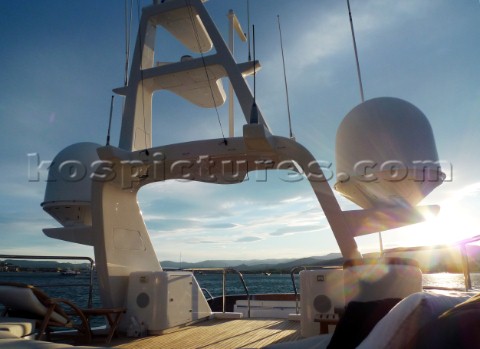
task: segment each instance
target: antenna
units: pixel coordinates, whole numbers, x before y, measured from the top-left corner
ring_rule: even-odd
[[[347,0],[347,4],[348,8],[351,30],[353,42],[354,50],[356,60],[357,72],[359,83],[360,93],[361,97],[361,101],[364,102],[364,94],[361,76],[360,67],[355,37],[354,30],[353,21],[350,7],[350,3],[349,0]]]
[[[107,146],[110,145],[110,137],[111,125],[113,109],[114,95],[112,95],[111,98],[110,112],[109,119],[107,134],[107,138],[106,143]]]
[[[291,139],[293,139],[294,138],[292,130],[291,119],[290,109],[289,102],[289,97],[287,80],[286,75],[286,71],[284,55],[283,44],[282,34],[281,30],[280,17],[281,16],[277,15],[278,26],[279,30],[280,40],[281,51],[283,67],[284,80],[286,95],[287,111],[288,115],[289,129],[289,134]]]

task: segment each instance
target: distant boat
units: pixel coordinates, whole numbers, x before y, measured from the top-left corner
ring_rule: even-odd
[[[264,272],[263,274],[267,276],[270,276],[272,274],[269,272]]]
[[[64,276],[76,276],[80,274],[80,271],[73,270],[71,269],[66,269],[68,270],[61,271],[61,275]]]

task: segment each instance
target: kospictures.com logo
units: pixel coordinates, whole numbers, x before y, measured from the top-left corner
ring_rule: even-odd
[[[84,163],[76,159],[66,160],[59,163],[49,160],[40,160],[40,156],[36,153],[30,153],[28,157],[28,181],[32,182],[45,181],[56,181],[75,182],[82,181],[87,177],[93,181],[107,181],[120,180],[123,187],[128,187],[140,179],[147,179],[151,182],[172,179],[183,181],[199,181],[215,183],[236,183],[249,180],[260,182],[267,181],[273,170],[277,170],[275,175],[284,182],[296,182],[307,179],[311,181],[332,181],[344,183],[353,179],[367,183],[382,180],[397,182],[405,180],[426,181],[452,181],[452,165],[445,161],[417,160],[406,164],[397,160],[390,160],[379,163],[369,160],[358,161],[348,172],[342,172],[335,175],[333,163],[329,161],[312,161],[302,167],[294,160],[275,161],[271,159],[253,160],[242,159],[222,160],[214,160],[208,155],[199,156],[195,159],[169,160],[161,153],[152,154],[148,161],[132,160],[111,161],[107,160],[97,160],[90,163]]]

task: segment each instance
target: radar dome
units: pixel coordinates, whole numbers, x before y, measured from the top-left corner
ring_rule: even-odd
[[[49,172],[44,201],[42,204],[43,209],[51,215],[60,223],[65,226],[86,225],[91,225],[91,176],[95,171],[99,164],[97,150],[101,146],[97,144],[85,142],[71,145],[61,151],[54,159],[50,167]]]
[[[342,121],[336,134],[336,157],[337,181],[334,188],[347,198],[364,208],[384,206],[414,206],[443,181],[444,176],[439,165],[438,156],[431,126],[425,115],[415,106],[403,100],[389,97],[382,97],[369,100],[353,108]]]

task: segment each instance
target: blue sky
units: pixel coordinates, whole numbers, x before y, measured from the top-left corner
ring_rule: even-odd
[[[1,253],[69,254],[94,256],[92,248],[51,239],[43,235],[42,228],[55,227],[57,223],[41,209],[47,176],[46,171],[38,170],[39,181],[31,181],[38,172],[27,167],[36,153],[41,160],[51,160],[60,150],[73,143],[87,141],[105,144],[111,89],[123,85],[124,53],[124,1],[47,1],[19,0],[0,3],[1,74],[0,93],[0,157],[2,161],[2,180],[0,184],[0,215]],[[447,181],[422,202],[442,205],[440,216],[426,223],[383,233],[385,247],[444,243],[479,234],[480,184],[480,136],[480,4],[478,0],[351,0],[366,99],[391,95],[412,102],[426,114],[433,128],[440,158],[452,165]],[[140,190],[139,201],[159,259],[196,261],[210,259],[294,258],[338,252],[338,247],[307,181],[285,182],[285,173],[269,173],[267,178],[254,173],[245,184],[227,186],[174,182],[154,184]],[[340,0],[250,0],[251,23],[255,25],[256,55],[263,67],[257,76],[257,101],[274,134],[289,136],[277,19],[280,14],[290,97],[293,131],[297,140],[308,148],[318,160],[334,162],[335,133],[343,117],[360,102],[346,3]],[[199,110],[167,91],[154,95],[153,142],[156,146],[201,138],[218,138],[228,132],[227,107],[220,108],[221,128],[214,109]],[[247,31],[246,1],[210,0],[205,4],[226,38],[227,32],[226,12],[232,7]],[[187,50],[169,41],[168,47],[155,55],[158,61],[178,60]],[[121,98],[116,98],[111,144],[118,145]],[[362,252],[378,250],[378,237],[374,235],[357,239]],[[239,62],[247,59],[246,46],[236,41],[236,57]],[[236,134],[241,135],[242,117],[237,107]],[[343,209],[356,209],[355,205],[339,197]],[[133,38],[136,34],[137,15],[134,11]]]

